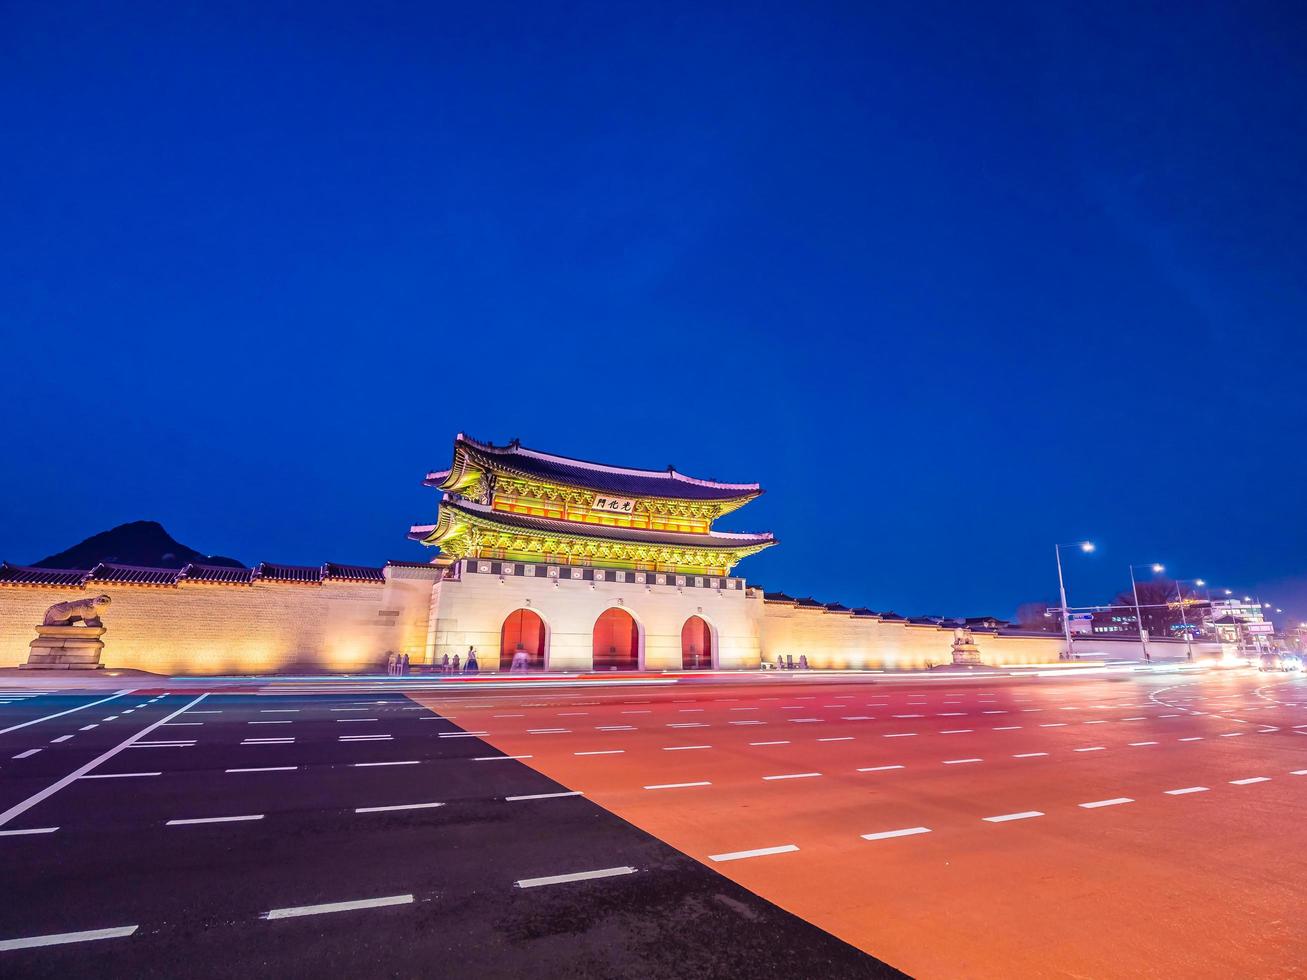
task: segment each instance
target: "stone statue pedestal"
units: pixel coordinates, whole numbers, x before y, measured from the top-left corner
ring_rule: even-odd
[[[90,627],[73,625],[61,626],[43,626],[36,626],[38,635],[29,645],[29,658],[25,664],[20,665],[20,669],[101,669],[105,666],[99,661],[105,644],[101,638],[107,630],[103,627]]]
[[[983,666],[980,652],[969,634],[965,634],[954,640],[952,650],[952,658],[954,666]]]

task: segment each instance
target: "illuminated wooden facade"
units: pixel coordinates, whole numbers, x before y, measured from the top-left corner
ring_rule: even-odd
[[[713,531],[713,522],[763,493],[757,484],[729,484],[686,477],[671,468],[659,471],[615,467],[528,450],[515,441],[505,446],[481,443],[459,433],[450,469],[428,474],[424,484],[444,492],[435,524],[412,527],[409,537],[440,548],[443,559],[485,558],[549,564],[725,576],[738,561],[776,543],[770,533],[750,534]]]

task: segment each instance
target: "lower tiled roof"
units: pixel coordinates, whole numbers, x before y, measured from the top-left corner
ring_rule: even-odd
[[[166,586],[176,585],[182,575],[182,569],[172,569],[101,563],[91,570],[89,581],[141,585]]]
[[[372,567],[345,565],[329,562],[324,565],[322,571],[323,580],[349,581],[356,582],[374,582],[381,583],[385,581],[384,570],[378,567]]]
[[[321,566],[296,566],[261,562],[256,569],[257,577],[262,580],[306,584],[320,584],[323,576],[323,570]]]
[[[256,574],[254,569],[242,567],[220,566],[212,566],[196,564],[189,564],[182,569],[185,581],[191,581],[218,584],[234,584],[247,585],[252,583]]]
[[[53,569],[18,566],[4,561],[0,566],[0,584],[11,585],[53,586],[82,587],[90,574],[89,570],[62,569]]]

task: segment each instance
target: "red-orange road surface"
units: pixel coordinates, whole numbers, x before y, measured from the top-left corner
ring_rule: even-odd
[[[792,683],[591,691],[501,692],[471,697],[416,696],[485,740],[779,905],[913,975],[925,977],[1299,976],[1307,954],[1303,820],[1307,810],[1307,679],[1250,673],[1116,680],[1091,678],[910,684],[796,680]]]

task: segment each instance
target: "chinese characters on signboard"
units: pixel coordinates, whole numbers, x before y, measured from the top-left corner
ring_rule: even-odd
[[[634,511],[634,501],[629,499],[617,498],[599,495],[595,498],[592,506],[594,510],[614,513],[629,514]]]

